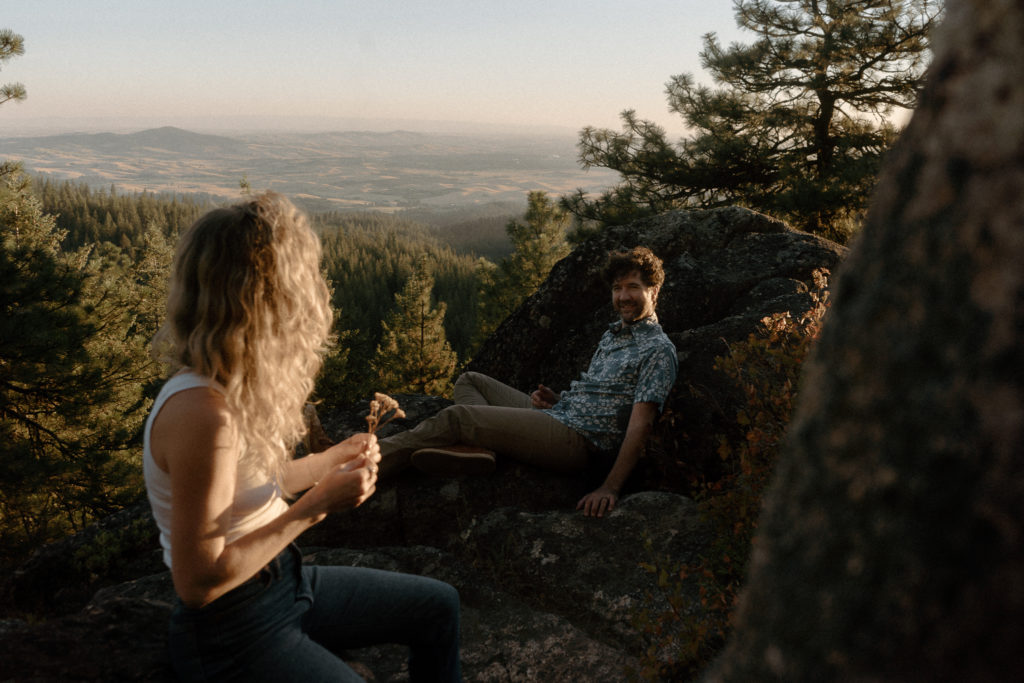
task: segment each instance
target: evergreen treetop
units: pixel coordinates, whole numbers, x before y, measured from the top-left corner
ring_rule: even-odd
[[[670,144],[662,127],[638,118],[633,110],[622,112],[623,132],[587,127],[580,133],[580,160],[583,165],[612,168],[622,174],[621,184],[594,200],[580,191],[563,202],[580,220],[619,224],[645,214],[686,206],[706,207],[738,204],[779,216],[810,232],[835,233],[838,223],[863,210],[883,156],[898,132],[888,119],[895,108],[913,109],[929,53],[929,33],[943,11],[938,0],[735,0],[737,25],[757,35],[753,43],[722,46],[713,32],[705,35],[702,63],[719,87],[699,86],[689,73],[673,76],[666,88],[670,110],[682,116],[692,133],[677,144]]]
[[[528,208],[522,220],[515,219],[507,223],[506,231],[514,248],[513,253],[499,261],[496,266],[484,260],[477,266],[478,278],[481,282],[480,309],[478,324],[478,341],[483,341],[528,297],[533,294],[548,275],[553,265],[570,252],[566,236],[570,216],[541,190],[528,193]]]
[[[446,339],[443,326],[446,304],[441,302],[434,306],[431,301],[433,282],[428,258],[424,254],[417,262],[416,268],[400,292],[395,295],[395,306],[382,323],[382,337],[372,363],[384,393],[413,393],[439,395],[448,393],[457,358]]]
[[[24,40],[22,36],[9,29],[0,29],[0,63],[4,62],[13,57],[24,54]],[[24,100],[27,95],[24,85],[20,83],[11,83],[0,86],[0,105],[9,101],[17,101]]]

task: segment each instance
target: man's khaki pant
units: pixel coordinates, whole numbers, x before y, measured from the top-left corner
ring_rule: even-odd
[[[455,403],[412,429],[381,440],[382,473],[391,473],[406,468],[412,452],[421,448],[449,446],[459,444],[482,447],[525,463],[561,472],[582,470],[587,463],[588,443],[582,435],[545,413],[533,408],[530,396],[483,374],[470,372],[459,376],[454,388]]]

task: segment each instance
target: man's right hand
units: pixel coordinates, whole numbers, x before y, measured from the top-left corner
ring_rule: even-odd
[[[559,396],[552,390],[543,384],[539,384],[537,389],[531,395],[532,404],[535,408],[542,409],[550,408],[559,401]]]

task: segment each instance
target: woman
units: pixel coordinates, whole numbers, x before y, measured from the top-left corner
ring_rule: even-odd
[[[355,508],[374,493],[380,455],[375,436],[360,433],[320,453],[294,460],[288,455],[306,431],[301,410],[312,389],[331,325],[328,289],[320,273],[320,246],[305,217],[285,198],[270,192],[233,207],[214,210],[200,218],[181,238],[174,260],[165,323],[154,343],[178,370],[158,394],[145,429],[144,464],[147,490],[179,601],[170,620],[171,661],[180,677],[190,680],[361,680],[338,656],[339,651],[387,641],[410,646],[410,680],[459,681],[459,605],[457,592],[447,584],[422,577],[347,567],[303,567],[293,539],[331,512]],[[290,505],[283,498],[306,491]]]

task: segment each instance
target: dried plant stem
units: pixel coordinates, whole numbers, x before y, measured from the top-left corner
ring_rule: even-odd
[[[375,392],[374,399],[370,401],[370,412],[366,418],[368,425],[368,433],[374,434],[376,430],[383,426],[395,418],[404,418],[406,415],[395,399],[385,394]]]

